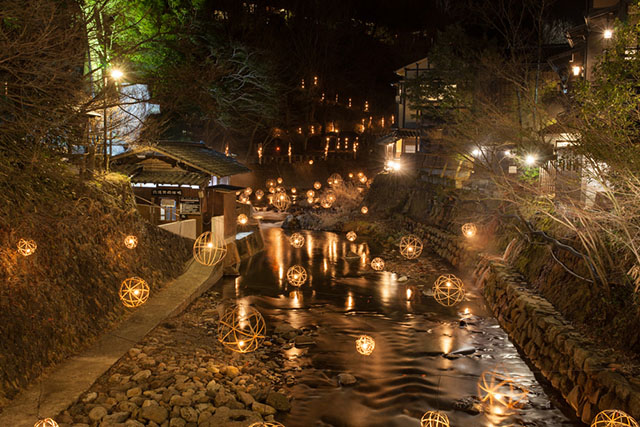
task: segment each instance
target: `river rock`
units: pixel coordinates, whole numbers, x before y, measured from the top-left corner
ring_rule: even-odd
[[[156,404],[154,405],[144,406],[140,411],[140,416],[145,419],[154,422],[158,424],[162,424],[168,417],[169,413],[167,409]]]
[[[356,377],[348,373],[342,373],[338,375],[338,382],[342,385],[349,386],[347,385],[352,385],[357,383],[357,381]]]
[[[110,415],[106,415],[102,420],[102,424],[115,424],[122,423],[128,419],[131,413],[127,412],[117,412],[115,413]]]
[[[258,413],[263,417],[276,414],[277,411],[274,407],[254,401],[251,407],[252,410]]]
[[[180,410],[180,414],[182,418],[188,422],[197,422],[198,418],[198,413],[194,408],[190,407],[182,407]]]
[[[215,381],[216,380],[212,380],[207,384],[206,389],[206,395],[214,398],[222,386]]]
[[[86,404],[94,402],[97,399],[98,395],[96,392],[89,392],[83,397],[82,402]]]
[[[140,382],[145,380],[149,378],[152,374],[150,370],[142,370],[136,374],[131,377],[131,380],[135,382]]]
[[[271,406],[277,409],[275,410],[288,412],[291,408],[291,405],[288,399],[284,394],[277,392],[272,391],[267,395],[266,404]]]
[[[90,411],[88,415],[91,420],[95,422],[102,420],[102,418],[106,416],[108,412],[104,407],[100,406],[96,406]]]
[[[186,426],[186,422],[187,423],[184,419],[180,418],[171,418],[170,422],[169,423],[169,427],[182,427]]]

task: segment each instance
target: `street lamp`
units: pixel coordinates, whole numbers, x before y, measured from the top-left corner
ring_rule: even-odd
[[[572,71],[574,76],[579,76],[581,72],[582,68],[582,67],[576,65],[572,67]]]
[[[108,171],[109,163],[109,159],[107,153],[108,127],[107,124],[107,110],[108,106],[107,99],[108,75],[110,75],[113,80],[118,81],[125,75],[120,69],[114,67],[109,70],[109,73],[104,73],[103,104],[103,146],[104,168],[105,172]]]
[[[613,30],[611,29],[605,29],[604,34],[603,32],[603,37],[606,39],[611,39],[613,35]]]
[[[535,165],[536,161],[536,157],[534,155],[530,154],[525,157],[525,164],[530,167]]]

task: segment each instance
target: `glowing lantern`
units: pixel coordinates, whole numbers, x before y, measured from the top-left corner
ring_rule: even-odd
[[[354,174],[350,172],[348,175],[348,176],[351,180],[354,176]]]
[[[296,248],[300,248],[304,245],[305,241],[305,237],[300,233],[295,232],[291,235],[289,240],[291,245]]]
[[[301,286],[306,282],[307,278],[307,272],[301,265],[295,265],[288,269],[286,276],[289,283],[293,286],[297,287]]]
[[[308,190],[306,193],[307,198],[312,198],[316,195],[315,194],[314,190]]]
[[[326,198],[323,198],[321,202],[321,206],[326,209],[328,209],[332,207],[332,202]]]
[[[132,308],[138,307],[146,302],[149,296],[150,289],[147,283],[142,279],[138,277],[132,277],[123,281],[119,290],[119,297],[125,307]]]
[[[268,188],[269,193],[274,194],[276,193],[276,188],[273,186],[272,186]]]
[[[291,187],[291,192],[292,194],[296,194],[297,192],[297,190],[294,186],[292,189]]]
[[[365,184],[367,183],[367,177],[363,175],[359,179],[360,183]]]
[[[125,247],[127,247],[129,249],[133,249],[137,247],[138,240],[136,236],[132,235],[129,235],[125,237],[124,242]]]
[[[315,189],[318,190],[322,187],[322,184],[318,181],[316,181],[313,186],[314,186]]]
[[[282,184],[283,182],[283,178],[279,177],[277,179],[277,184]]]
[[[362,172],[358,172],[357,176],[360,178],[364,176],[364,173]]]
[[[212,266],[217,264],[224,259],[227,252],[227,248],[223,239],[217,235],[216,235],[208,231],[201,234],[194,243],[193,250],[193,254],[196,261],[207,266]]]
[[[403,256],[408,259],[414,259],[419,257],[423,249],[423,244],[421,239],[414,235],[407,235],[402,238],[399,245],[400,251]]]
[[[260,189],[258,189],[255,193],[256,198],[257,200],[261,200],[261,199],[264,195],[264,191]]]
[[[449,420],[447,415],[441,412],[437,411],[428,411],[421,417],[421,427],[449,427],[450,425]]]
[[[250,196],[251,195],[253,191],[251,187],[247,187],[246,189],[245,187],[244,193],[246,196]]]
[[[308,198],[307,201],[308,204],[313,204],[314,202],[314,198]]]
[[[366,215],[369,211],[368,207],[367,206],[363,206],[360,211],[361,211],[361,213]]]
[[[37,245],[35,241],[30,239],[23,239],[21,238],[18,242],[17,247],[18,252],[24,256],[29,256],[33,254],[36,250],[37,249]]]
[[[272,179],[268,179],[266,182],[266,186],[267,188],[271,187],[275,187],[277,184],[276,180]]]
[[[311,165],[313,165],[314,161],[313,160],[309,160],[308,164]]]
[[[367,335],[361,335],[356,341],[356,350],[361,354],[368,356],[374,351],[375,347],[375,340],[371,337]]]
[[[597,414],[591,424],[591,427],[639,427],[638,422],[634,418],[622,411],[618,410],[606,410]]]
[[[328,179],[328,184],[333,186],[337,186],[341,184],[342,184],[343,180],[340,174],[336,173],[333,173]]]
[[[478,391],[481,402],[488,404],[494,413],[501,414],[505,411],[524,404],[527,397],[528,392],[524,387],[517,385],[515,379],[497,370],[483,372],[478,383]]]
[[[375,257],[371,262],[371,268],[376,271],[381,271],[384,269],[385,265],[385,263],[383,259],[379,257]]]
[[[239,195],[238,201],[241,203],[245,204],[249,203],[249,197],[245,194],[243,193]]]
[[[472,223],[465,223],[462,227],[462,232],[465,237],[470,238],[475,236],[477,232],[477,227]]]
[[[259,311],[250,306],[239,305],[235,305],[228,308],[221,317],[218,327],[218,341],[227,348],[235,352],[242,353],[254,352],[261,345],[265,338],[266,325],[263,317]]]
[[[47,418],[41,420],[34,424],[34,427],[59,427],[58,423],[52,419],[51,418]]]
[[[263,421],[265,422],[259,422],[251,424],[249,427],[285,427],[284,425],[278,422],[272,421],[273,422],[269,422]]]
[[[284,211],[288,209],[291,203],[291,199],[289,197],[286,193],[278,193],[274,198],[272,202],[272,205],[279,211]]]
[[[435,300],[442,305],[447,306],[453,306],[459,303],[464,299],[465,295],[464,285],[462,281],[454,275],[449,274],[439,276],[433,285],[433,295]]]
[[[277,194],[278,193],[285,193],[286,191],[286,189],[282,186],[278,186],[275,189]]]
[[[328,190],[325,194],[325,197],[329,202],[334,203],[337,199],[336,193],[332,191],[332,190]]]
[[[346,235],[347,240],[351,241],[352,242],[356,240],[357,238],[357,234],[353,231],[349,231]]]
[[[244,225],[248,223],[248,218],[246,214],[239,214],[237,218],[237,223],[241,225]]]

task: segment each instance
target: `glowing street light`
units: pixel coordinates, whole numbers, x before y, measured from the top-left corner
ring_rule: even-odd
[[[525,164],[530,167],[535,165],[536,161],[536,157],[534,155],[530,154],[525,156]]]
[[[603,32],[603,37],[606,39],[611,39],[613,35],[613,30],[611,29],[605,29],[604,34]]]
[[[579,76],[581,72],[582,68],[581,66],[576,65],[572,67],[572,72],[574,76]]]
[[[119,80],[123,78],[124,74],[120,69],[116,68],[111,68],[110,73],[111,78],[112,78],[115,80]]]

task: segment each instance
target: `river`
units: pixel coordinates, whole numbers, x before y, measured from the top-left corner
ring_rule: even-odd
[[[313,345],[293,346],[284,353],[288,364],[298,380],[291,388],[294,398],[292,411],[280,420],[287,427],[405,427],[420,426],[420,418],[427,409],[445,411],[453,427],[528,426],[582,426],[566,406],[529,366],[485,307],[481,295],[467,285],[468,299],[455,308],[441,306],[432,297],[415,293],[412,300],[406,299],[406,282],[399,281],[399,276],[390,272],[373,272],[368,265],[370,256],[367,244],[359,240],[353,243],[334,233],[305,232],[305,245],[298,250],[290,246],[287,235],[281,228],[272,227],[263,229],[266,249],[242,265],[240,277],[223,282],[223,298],[251,303],[260,310],[271,329],[284,321],[294,327],[312,329]],[[529,391],[527,404],[504,415],[485,413],[474,415],[454,408],[455,401],[477,394],[477,383],[482,373],[497,366],[518,378],[518,384]],[[418,262],[425,263],[432,274],[431,282],[440,274],[457,272],[426,248]],[[295,264],[303,265],[309,275],[307,282],[299,289],[290,286],[285,276],[288,268]],[[356,352],[355,341],[362,333],[375,338],[375,349],[369,357]],[[356,385],[340,386],[336,376],[341,373],[353,374],[357,380]],[[348,252],[358,253],[360,258],[344,258]]]

